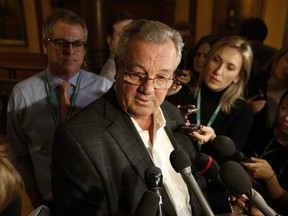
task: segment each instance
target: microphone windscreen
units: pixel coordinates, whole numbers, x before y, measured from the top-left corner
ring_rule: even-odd
[[[146,169],[144,174],[145,176],[145,182],[148,189],[152,190],[161,188],[163,183],[163,179],[162,172],[160,168],[156,166],[152,166]]]
[[[221,156],[228,157],[232,155],[233,155],[236,150],[236,147],[234,142],[233,141],[233,140],[226,136],[222,135],[217,135],[211,143],[213,147]]]
[[[145,176],[152,175],[157,175],[162,173],[161,169],[159,167],[155,166],[152,166],[148,168],[145,170]]]
[[[220,169],[220,168],[217,162],[210,156],[204,153],[199,153],[195,158],[193,162],[194,162],[193,164],[195,165],[196,169],[200,175],[202,175],[207,178],[210,179],[216,179],[219,173]]]
[[[249,192],[252,187],[252,183],[248,175],[242,166],[238,163],[234,161],[226,161],[228,162],[224,162],[220,168],[220,170],[219,175],[221,180],[228,190],[233,193],[237,195],[241,195],[246,193]]]
[[[134,216],[145,216],[147,215],[156,216],[159,206],[160,198],[158,195],[150,191],[146,191],[142,197],[135,211]]]
[[[191,161],[189,156],[188,153],[183,150],[179,148],[173,150],[170,155],[170,162],[175,171],[178,173],[182,170],[186,168],[191,166]]]
[[[253,162],[252,160],[245,155],[240,151],[236,150],[234,154],[231,156],[231,160],[234,160],[238,162],[245,162],[249,163]]]

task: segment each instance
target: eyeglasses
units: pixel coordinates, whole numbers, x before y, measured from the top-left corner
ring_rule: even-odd
[[[70,44],[72,45],[74,51],[76,52],[83,51],[87,44],[86,42],[80,41],[76,41],[70,42],[63,39],[53,39],[49,38],[48,37],[47,42],[52,42],[53,47],[58,50],[63,50],[69,48]]]
[[[174,80],[173,76],[172,78],[168,78],[160,76],[159,77],[151,78],[150,78],[146,75],[138,72],[128,71],[124,68],[122,69],[125,75],[124,78],[124,80],[130,83],[138,86],[142,85],[148,81],[146,80],[153,80],[153,85],[154,89],[158,89],[162,90],[169,89],[172,85]]]

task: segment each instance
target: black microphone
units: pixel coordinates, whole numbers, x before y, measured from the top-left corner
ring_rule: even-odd
[[[213,211],[216,215],[219,214],[227,213],[231,212],[231,208],[230,203],[228,200],[228,197],[225,186],[221,181],[220,176],[219,178],[220,167],[216,160],[214,160],[211,156],[204,153],[200,153],[193,159],[193,164],[195,164],[196,169],[198,173],[206,178],[208,183],[207,186],[207,197],[210,201],[210,205]]]
[[[151,191],[146,191],[143,195],[135,211],[134,216],[148,216],[146,215],[156,216],[159,206],[160,199],[158,195]]]
[[[200,153],[198,154],[197,154],[193,161],[193,164],[195,164],[195,167],[197,171],[200,175],[202,175],[209,180],[213,179],[217,179],[220,170],[220,166],[219,165],[211,156],[204,153]]]
[[[239,196],[243,194],[244,194],[248,197],[250,202],[254,204],[265,216],[276,216],[277,214],[265,201],[252,187],[252,183],[248,175],[242,166],[238,163],[234,161],[228,161],[224,163],[223,164],[220,168],[219,177],[220,175],[221,180],[229,191],[234,194]]]
[[[195,179],[192,174],[191,169],[191,161],[189,155],[184,150],[180,149],[175,149],[171,152],[170,157],[170,161],[172,166],[177,173],[181,173],[189,187],[192,191],[206,216],[214,216],[214,214],[211,209],[205,197]]]
[[[159,206],[157,215],[160,216],[162,216],[162,199],[160,191],[161,193],[161,188],[163,184],[163,177],[162,172],[160,168],[155,166],[154,166],[147,168],[145,171],[145,182],[148,189],[158,195],[159,199],[158,206]]]
[[[220,155],[226,158],[226,159],[235,161],[240,162],[252,162],[252,160],[241,152],[242,151],[237,150],[234,141],[230,138],[226,136],[222,135],[217,135],[211,143],[213,147],[219,155]]]

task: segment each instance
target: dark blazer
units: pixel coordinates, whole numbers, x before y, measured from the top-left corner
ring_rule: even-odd
[[[91,104],[78,114],[63,125],[56,131],[53,149],[52,177],[53,195],[56,207],[57,215],[90,215],[132,215],[137,207],[142,196],[147,190],[144,179],[144,173],[147,168],[154,165],[131,119],[120,107],[117,101],[115,92],[113,86],[105,95]],[[167,124],[165,129],[175,148],[183,148],[189,153],[192,158],[195,157],[196,151],[190,138],[179,130],[184,121],[183,117],[177,108],[168,102],[165,102],[160,106],[166,118]],[[176,215],[164,188],[162,186],[163,210],[165,215]],[[200,211],[198,207],[194,207],[194,210]]]

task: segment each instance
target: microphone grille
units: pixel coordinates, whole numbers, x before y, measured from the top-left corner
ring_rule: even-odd
[[[172,166],[177,173],[178,173],[185,168],[191,166],[191,161],[189,156],[188,153],[183,150],[179,148],[173,150],[170,155],[170,161]]]
[[[248,175],[244,169],[239,163],[232,161],[226,161],[228,162],[224,162],[220,169],[220,171],[219,175],[222,181],[227,188],[227,189],[231,191],[237,195],[241,195],[247,193],[251,189],[252,185],[251,181]]]
[[[220,168],[217,162],[210,156],[204,153],[200,153],[195,157],[194,162],[195,166],[197,171],[202,175],[209,179],[216,179],[219,173],[220,169]]]
[[[233,155],[236,150],[236,148],[235,144],[232,139],[226,136],[222,135],[219,135],[215,137],[211,144],[212,144],[213,147],[221,156],[228,157],[232,155]]]
[[[152,166],[148,168],[145,170],[145,176],[154,175],[162,174],[162,172],[160,168],[156,166]]]

